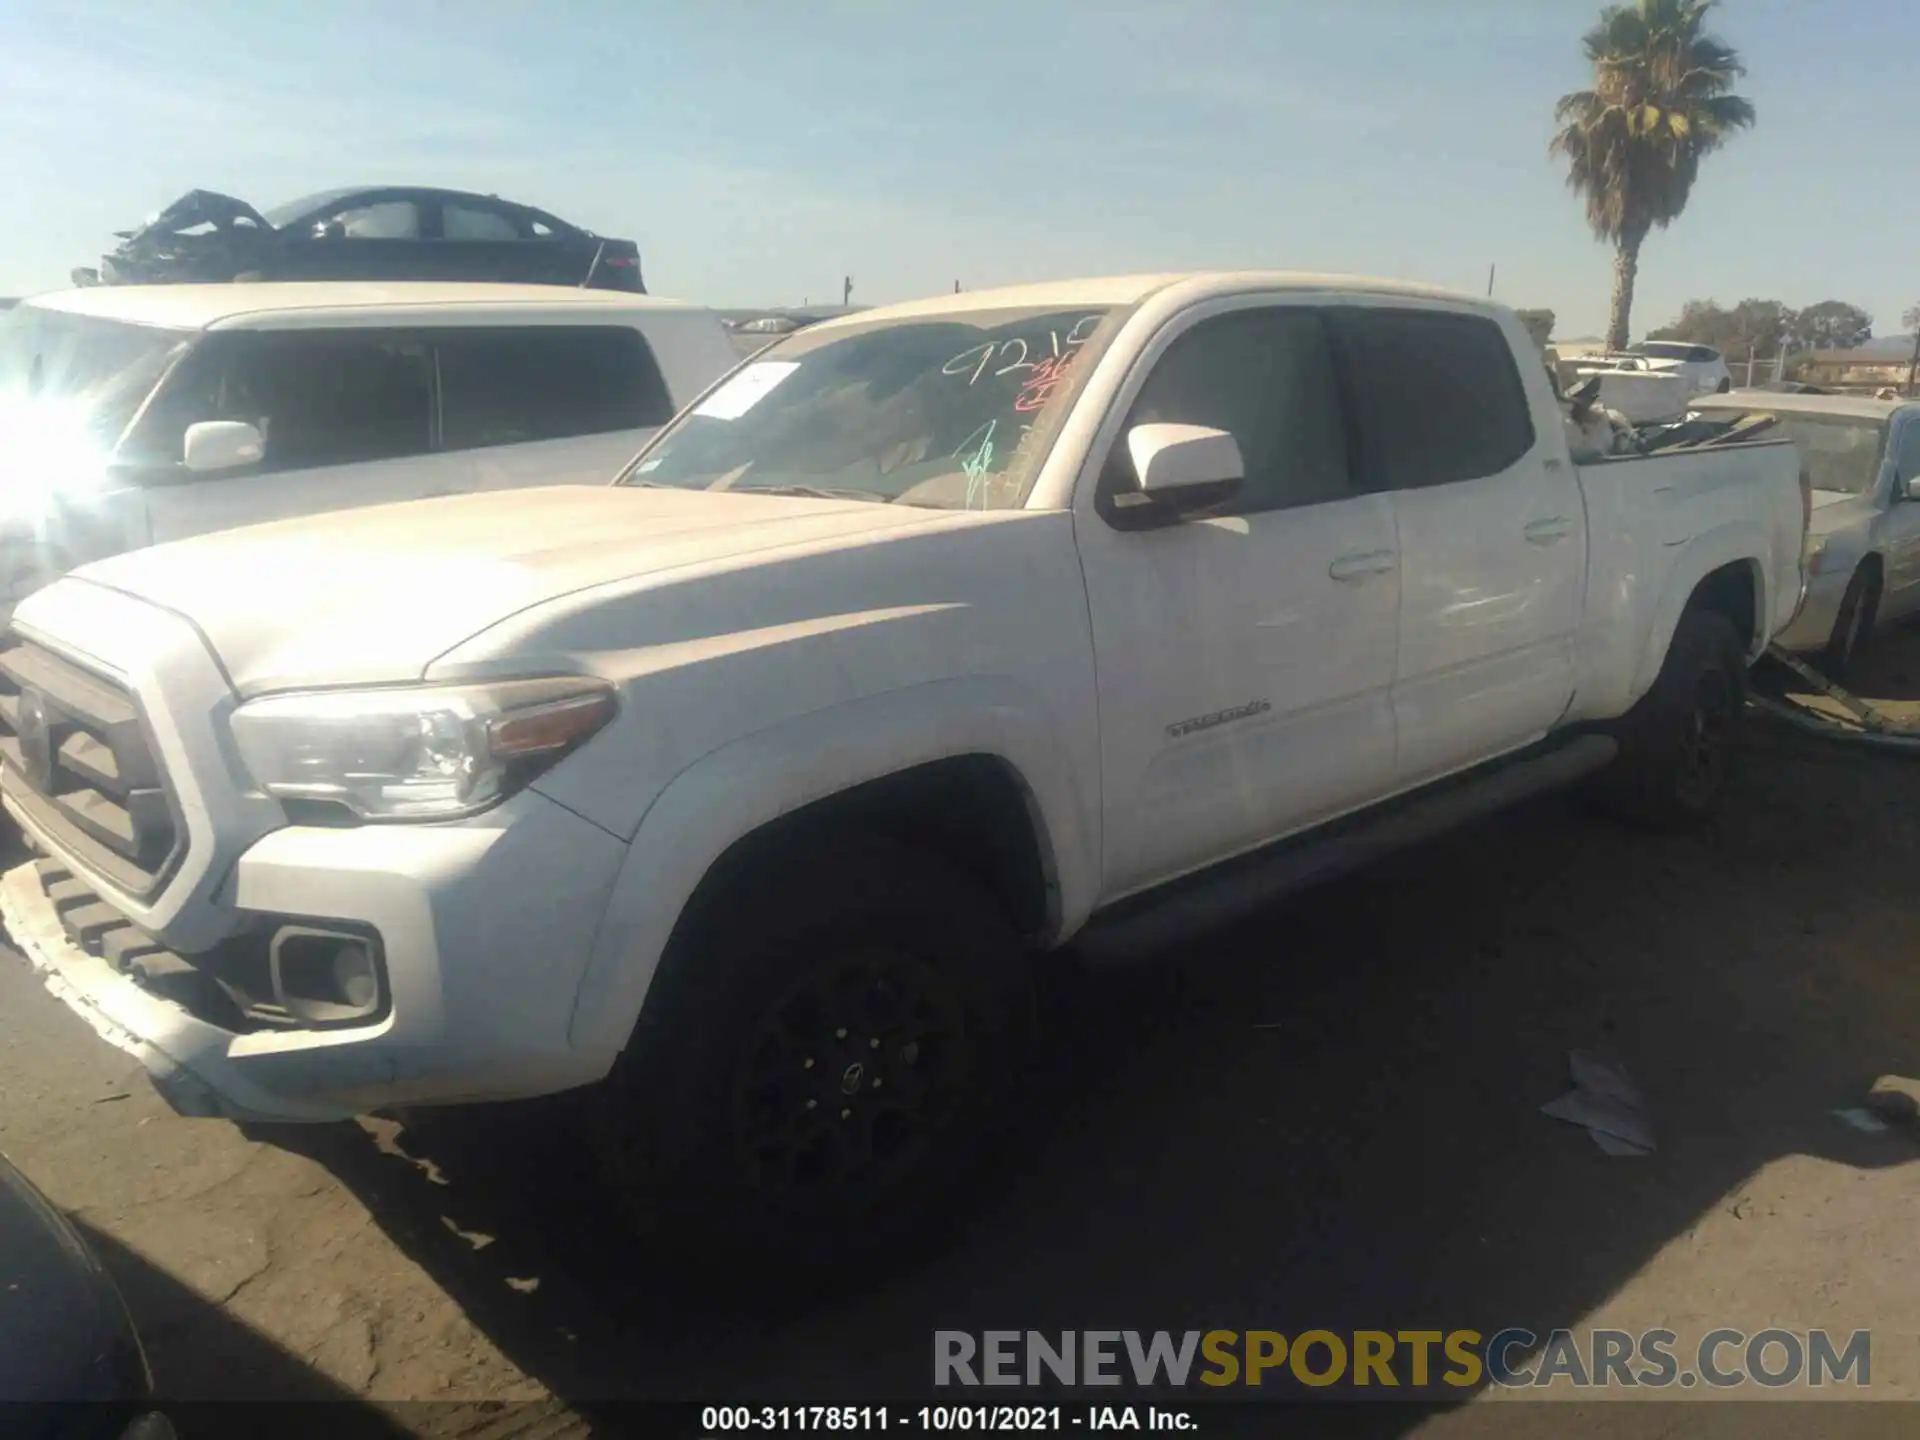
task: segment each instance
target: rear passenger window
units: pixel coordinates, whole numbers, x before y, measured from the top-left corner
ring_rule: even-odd
[[[1176,339],[1156,363],[1128,417],[1126,429],[1144,423],[1182,423],[1227,430],[1239,441],[1247,477],[1230,509],[1238,513],[1282,509],[1341,500],[1353,494],[1344,421],[1329,336],[1318,312],[1290,307],[1239,311],[1202,321]],[[1123,430],[1108,488],[1137,483],[1126,456]]]
[[[442,392],[443,447],[449,450],[504,445],[658,426],[672,417],[673,405],[654,357],[639,333],[623,325],[588,327],[535,327],[447,335],[438,344]]]
[[[1495,322],[1484,317],[1419,310],[1376,309],[1344,311],[1338,321],[1357,418],[1363,462],[1374,489],[1413,489],[1496,475],[1512,467],[1532,449],[1535,437],[1526,394],[1505,334]]]

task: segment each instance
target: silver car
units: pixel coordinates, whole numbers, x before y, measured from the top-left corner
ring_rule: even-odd
[[[1875,625],[1920,611],[1920,401],[1743,390],[1696,400],[1695,411],[1718,416],[1730,411],[1765,412],[1779,417],[1776,433],[1795,442],[1812,490],[1812,516],[1806,554],[1810,590],[1802,612],[1778,641],[1789,650],[1818,657],[1829,674],[1841,676]]]

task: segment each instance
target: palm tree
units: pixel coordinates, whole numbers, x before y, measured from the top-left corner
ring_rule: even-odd
[[[1668,226],[1685,208],[1701,159],[1755,119],[1753,104],[1730,89],[1745,71],[1733,49],[1702,29],[1714,0],[1639,0],[1607,7],[1582,42],[1594,70],[1593,88],[1564,95],[1555,108],[1556,131],[1548,152],[1569,162],[1569,186],[1584,197],[1588,221],[1599,238],[1615,246],[1614,281],[1607,341],[1614,350],[1626,346],[1640,248],[1651,228]]]
[[[1920,371],[1920,305],[1914,305],[1902,315],[1902,325],[1913,332],[1914,348],[1910,362],[1906,385],[1906,392],[1909,397],[1915,396],[1916,371]]]

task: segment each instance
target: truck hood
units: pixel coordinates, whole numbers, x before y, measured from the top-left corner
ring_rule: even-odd
[[[243,528],[131,552],[76,569],[70,578],[137,597],[187,618],[205,635],[240,695],[307,686],[404,682],[419,679],[433,659],[520,610],[603,584],[713,566],[761,552],[964,521],[961,513],[852,501],[595,485],[545,487],[412,501]]]

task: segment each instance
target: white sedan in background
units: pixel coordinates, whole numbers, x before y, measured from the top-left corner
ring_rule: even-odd
[[[1701,399],[1694,408],[1704,415],[1725,415],[1731,411],[1775,414],[1779,424],[1769,433],[1793,440],[1811,486],[1813,510],[1806,551],[1809,586],[1806,604],[1778,642],[1791,651],[1817,656],[1830,675],[1841,677],[1877,623],[1913,615],[1920,607],[1920,402],[1850,396],[1791,394],[1745,390]]]
[[[1703,395],[1728,392],[1732,389],[1730,373],[1723,354],[1712,347],[1676,341],[1648,340],[1629,347],[1624,363],[1641,362],[1638,367],[1657,373],[1677,374],[1685,378],[1694,394]]]

